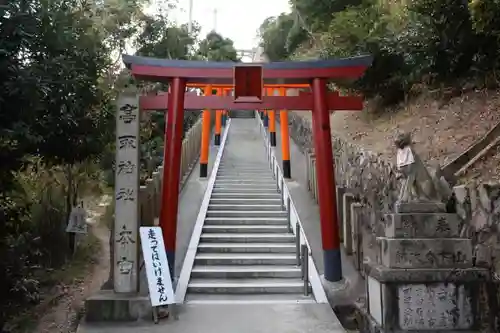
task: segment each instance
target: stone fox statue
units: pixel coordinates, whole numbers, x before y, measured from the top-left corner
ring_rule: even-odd
[[[402,203],[419,202],[442,202],[443,199],[440,194],[434,180],[421,160],[412,147],[411,135],[408,132],[403,134],[399,134],[395,142],[395,144],[398,150],[397,155],[397,166],[403,177],[403,183],[400,192],[398,201]]]

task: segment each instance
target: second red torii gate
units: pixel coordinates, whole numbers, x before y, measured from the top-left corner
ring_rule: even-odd
[[[361,97],[342,96],[337,92],[328,92],[327,83],[332,80],[355,80],[361,77],[373,59],[369,56],[334,60],[248,64],[228,62],[215,62],[170,60],[124,55],[123,60],[135,78],[157,82],[170,83],[170,92],[164,95],[140,96],[140,110],[168,110],[166,126],[162,203],[160,220],[170,267],[175,267],[175,258],[180,162],[184,110],[216,109],[235,110],[244,110],[285,109],[299,111],[312,111],[314,144],[316,153],[316,166],[319,188],[318,199],[319,203],[324,264],[325,269],[324,276],[326,280],[334,282],[342,279],[339,231],[337,212],[333,153],[331,147],[329,110],[362,110],[363,104]],[[263,86],[272,84],[280,85],[291,84],[310,85],[312,93],[304,93],[299,96],[263,96]],[[234,96],[199,96],[185,92],[187,84],[221,85],[234,86]]]

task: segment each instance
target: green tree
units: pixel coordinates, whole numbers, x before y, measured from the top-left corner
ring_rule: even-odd
[[[208,33],[205,39],[201,40],[199,44],[198,55],[202,59],[213,61],[232,61],[236,62],[240,61],[232,39],[226,38],[213,31]]]
[[[295,21],[291,14],[282,13],[277,17],[267,17],[261,25],[259,29],[259,33],[261,40],[261,45],[265,53],[270,61],[276,61],[286,59],[290,54],[287,43],[290,32],[295,25]]]
[[[314,31],[320,30],[325,31],[333,18],[335,13],[341,12],[350,6],[357,6],[362,4],[364,0],[289,0],[293,9],[299,13],[306,24]]]
[[[49,162],[68,164],[74,164],[100,154],[105,146],[112,138],[113,115],[111,110],[109,88],[101,84],[101,78],[110,64],[110,52],[100,37],[98,29],[87,16],[89,10],[88,6],[80,7],[76,0],[65,0],[59,1],[41,0],[40,5],[40,19],[39,35],[33,47],[31,71],[34,76],[41,78],[45,93],[38,101],[38,106],[33,110],[35,121],[30,128],[38,137],[32,148],[33,152],[39,154]],[[64,35],[68,38],[59,38]]]
[[[188,60],[197,59],[199,56],[194,48],[200,30],[200,26],[195,21],[193,25],[193,32],[189,34],[187,25],[176,26],[171,23],[166,13],[159,13],[158,15],[146,16],[143,17],[143,25],[140,32],[134,40],[134,44],[137,48],[136,55],[167,59]],[[147,122],[143,125],[143,129],[141,139],[143,143],[141,146],[143,159],[142,164],[147,167],[155,167],[161,164],[163,153],[163,146],[165,127],[165,112],[150,112]],[[184,113],[184,133],[188,130],[200,115],[200,112],[189,111]],[[140,83],[144,84],[146,89],[152,91],[165,91],[169,88],[167,84],[162,84]],[[120,78],[121,84],[134,82],[127,71],[123,71]]]
[[[410,14],[414,16],[411,20],[419,22],[422,50],[432,56],[429,70],[433,73],[438,81],[451,81],[468,73],[473,63],[473,58],[477,50],[477,46],[472,26],[471,17],[466,2],[462,1],[448,0],[441,0],[437,1],[429,0],[419,0],[411,4],[408,9]]]
[[[30,164],[34,157],[46,164],[72,164],[99,156],[113,136],[113,114],[110,107],[110,101],[113,96],[110,81],[104,79],[112,70],[112,53],[115,49],[111,32],[107,33],[96,22],[97,10],[93,1],[63,0],[11,0],[0,5],[0,70],[1,76],[0,105],[0,222],[0,332],[10,314],[20,311],[18,306],[37,301],[37,281],[33,275],[37,265],[44,265],[44,256],[48,255],[41,238],[40,227],[32,224],[29,205],[30,201],[19,185],[16,173]],[[58,230],[62,229],[60,224],[65,220],[58,219]],[[109,10],[121,10],[120,7],[108,7]],[[65,247],[57,249],[64,254]],[[53,237],[52,243],[57,242]]]
[[[473,69],[480,73],[485,71],[487,77],[491,73],[494,85],[498,85],[498,81],[497,72],[500,67],[500,1],[496,0],[473,0],[469,2],[469,8],[472,18],[473,26],[477,36],[477,44],[480,51],[476,55],[476,65]]]
[[[154,16],[145,17],[145,22],[143,30],[135,40],[135,44],[138,48],[136,54],[146,56],[169,59],[176,59],[187,60],[192,58],[192,52],[196,39],[196,35],[199,30],[198,26],[194,24],[194,34],[189,35],[186,24],[179,27],[171,25],[166,17],[158,15]]]

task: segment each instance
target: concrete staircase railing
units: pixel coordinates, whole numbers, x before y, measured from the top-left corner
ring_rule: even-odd
[[[302,231],[299,219],[280,170],[273,153],[269,149],[264,157],[255,159],[252,164],[243,164],[224,157],[224,151],[230,128],[229,124],[224,135],[207,188],[177,286],[176,294],[178,302],[214,304],[215,303],[283,303],[312,302],[327,303],[326,297],[313,261],[307,241]],[[266,135],[263,141],[269,146]]]
[[[255,118],[264,139],[264,143],[266,148],[268,158],[271,168],[284,203],[289,213],[288,222],[296,237],[297,247],[307,248],[307,253],[308,259],[306,262],[309,274],[308,279],[310,283],[317,303],[327,303],[328,301],[324,290],[315,264],[311,254],[311,248],[309,243],[303,230],[299,215],[291,197],[290,192],[284,178],[273,148],[271,147],[268,135],[258,112],[255,112]]]

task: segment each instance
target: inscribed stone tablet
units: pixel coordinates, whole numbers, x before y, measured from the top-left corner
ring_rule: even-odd
[[[457,286],[454,284],[435,283],[437,284],[415,284],[401,285],[398,287],[399,305],[399,319],[400,327],[405,330],[429,330],[452,329],[468,329],[472,327],[473,320],[470,301],[470,297],[463,286]]]

